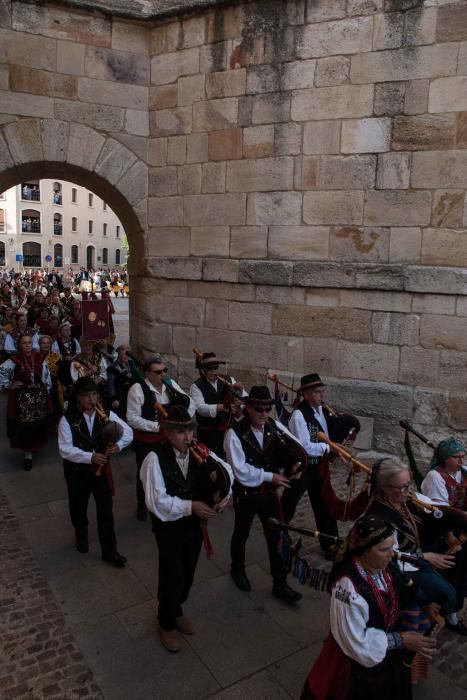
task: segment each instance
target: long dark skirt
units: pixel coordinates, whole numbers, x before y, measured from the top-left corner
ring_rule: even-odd
[[[8,395],[7,412],[7,434],[12,448],[18,448],[26,452],[35,452],[45,446],[48,436],[48,420],[51,410],[51,404],[45,387],[41,384],[36,384],[31,387],[10,390]]]

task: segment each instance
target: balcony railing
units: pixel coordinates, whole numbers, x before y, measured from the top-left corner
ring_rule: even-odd
[[[28,201],[40,201],[41,197],[40,196],[40,188],[34,189],[27,185],[23,185],[21,189],[21,199]]]
[[[23,219],[22,222],[22,232],[25,233],[30,233],[28,232],[36,233],[40,233],[41,231],[41,225],[39,220],[27,220]]]
[[[55,225],[54,223],[54,235],[62,235],[62,224],[60,224],[56,223]]]

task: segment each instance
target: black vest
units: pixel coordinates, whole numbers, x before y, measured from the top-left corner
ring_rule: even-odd
[[[273,473],[278,473],[281,466],[278,459],[279,449],[281,447],[280,442],[277,436],[277,430],[272,419],[269,418],[264,427],[264,433],[263,448],[261,448],[252,431],[250,421],[246,416],[240,421],[235,423],[232,427],[240,440],[245,456],[245,461],[249,464]]]
[[[157,400],[156,393],[147,385],[146,381],[139,382],[142,389],[144,397],[144,401],[141,410],[141,417],[147,420],[154,421],[159,420],[155,407],[155,403]],[[188,409],[190,401],[189,397],[165,383],[165,386],[169,400],[169,405],[180,405]]]
[[[59,348],[59,352],[62,358],[66,358],[70,359],[76,355],[77,345],[75,338],[71,337],[69,341],[68,340],[68,344],[69,350],[65,345],[60,339],[57,339],[57,343]]]
[[[96,413],[94,419],[92,435],[89,432],[86,421],[82,412],[73,405],[70,405],[65,415],[71,429],[73,445],[82,450],[88,452],[96,452],[103,453],[104,451],[102,440],[102,431],[105,424],[102,418]],[[77,465],[67,460],[63,460],[64,465],[69,465],[75,468]]]
[[[302,400],[296,409],[301,412],[304,418],[311,442],[318,442],[317,435],[318,432],[323,430],[322,426],[316,418],[314,412],[314,410],[306,401]],[[319,463],[320,457],[308,456],[308,465],[315,465]],[[327,422],[329,421],[324,408],[323,413]],[[329,423],[328,428],[329,430]]]
[[[188,470],[186,478],[184,476],[177,463],[173,447],[167,443],[159,443],[154,446],[154,451],[157,455],[160,467],[163,477],[167,494],[170,496],[175,496],[184,500],[196,500],[195,483],[196,471],[198,464],[190,453]]]
[[[194,383],[202,393],[205,403],[211,405],[215,405],[223,403],[229,391],[229,389],[227,385],[219,380],[217,382],[218,389],[216,391],[210,382],[208,382],[205,378],[201,377],[194,382]],[[197,411],[196,418],[199,428],[209,428],[214,429],[224,423],[226,419],[224,415],[218,413],[215,417],[210,417],[202,416]]]

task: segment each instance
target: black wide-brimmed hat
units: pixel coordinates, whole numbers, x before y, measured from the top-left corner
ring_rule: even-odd
[[[82,395],[88,393],[97,391],[97,385],[91,377],[80,377],[76,382],[73,387],[74,394],[78,396],[78,395]]]
[[[210,369],[214,365],[226,364],[226,362],[218,360],[214,352],[206,352],[208,353],[203,353],[201,358],[197,358],[196,363],[196,367],[199,369]]]
[[[172,406],[164,406],[166,415],[161,417],[161,424],[165,430],[192,429],[194,426],[193,420],[186,409],[179,405],[174,405]]]
[[[300,383],[300,389],[302,392],[307,389],[317,389],[326,386],[322,381],[317,373],[310,373],[312,374],[305,375],[301,378]]]
[[[254,407],[256,406],[272,408],[274,401],[271,395],[270,391],[268,387],[264,385],[254,385],[251,389],[248,397],[245,398],[245,403]]]

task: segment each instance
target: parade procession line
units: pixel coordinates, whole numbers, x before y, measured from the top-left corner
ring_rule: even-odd
[[[209,525],[215,553],[210,561],[202,553],[186,612],[195,625],[195,635],[183,639],[181,652],[171,656],[159,643],[156,619],[156,548],[149,524],[135,519],[134,454],[130,449],[113,460],[116,491],[114,505],[118,550],[128,558],[128,568],[118,571],[100,560],[93,507],[90,503],[90,553],[80,555],[74,548],[73,530],[70,526],[63,470],[54,440],[35,458],[32,472],[22,470],[21,454],[10,450],[3,431],[0,440],[0,473],[2,537],[0,545],[1,587],[0,697],[4,700],[56,698],[63,700],[82,698],[113,700],[267,700],[298,699],[307,673],[317,655],[328,628],[328,597],[291,579],[290,583],[305,595],[295,608],[272,597],[265,542],[259,528],[252,528],[247,551],[247,573],[253,588],[248,595],[237,590],[230,578],[230,540],[233,524],[233,512],[229,510]],[[415,700],[466,700],[465,641],[443,632],[440,654],[428,680],[415,689]],[[297,519],[306,523],[308,503],[301,502]],[[4,420],[5,397],[0,398],[0,421]]]

